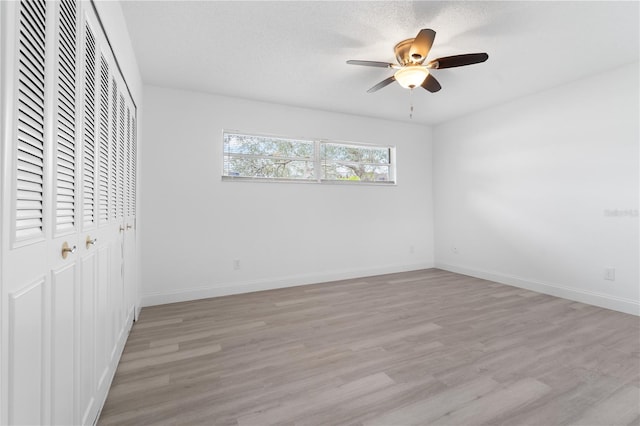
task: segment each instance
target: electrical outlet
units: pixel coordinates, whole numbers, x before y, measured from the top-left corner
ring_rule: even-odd
[[[607,280],[611,281],[615,281],[615,268],[605,268],[604,273],[604,279]]]
[[[415,252],[415,247],[412,245],[410,245],[409,248],[409,253],[412,254]]]
[[[240,268],[240,260],[238,259],[234,259],[233,262],[233,269],[235,270],[239,270]]]
[[[454,254],[459,254],[458,248],[456,247],[452,247],[452,249],[451,249]]]

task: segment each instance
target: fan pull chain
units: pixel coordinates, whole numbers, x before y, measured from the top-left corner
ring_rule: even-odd
[[[413,115],[414,106],[413,105],[413,88],[411,88],[410,91],[410,111],[409,118],[412,119]]]

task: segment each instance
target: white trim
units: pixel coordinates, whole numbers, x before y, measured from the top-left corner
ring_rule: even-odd
[[[486,271],[435,261],[435,267],[444,270],[487,280],[554,296],[613,310],[638,316],[640,316],[640,301],[631,299],[617,297],[596,292],[578,289],[562,285],[529,280],[496,272]]]
[[[399,265],[390,265],[377,268],[361,269],[339,270],[316,274],[301,274],[267,279],[230,283],[225,283],[206,285],[173,292],[161,292],[142,295],[142,307],[215,297],[290,287],[334,281],[393,273],[412,271],[433,268],[433,262],[425,262],[415,264]]]
[[[8,420],[4,413],[8,404],[5,397],[7,392],[5,391],[6,375],[5,361],[6,357],[5,352],[8,345],[4,338],[9,334],[5,329],[5,315],[6,309],[4,304],[3,275],[3,269],[4,259],[3,254],[5,241],[4,236],[4,218],[5,214],[4,181],[7,177],[5,169],[5,158],[4,147],[5,143],[0,143],[0,178],[3,182],[0,185],[0,424],[4,424]],[[5,33],[7,25],[5,21],[6,11],[4,2],[0,2],[0,130],[0,141],[4,141],[9,121],[5,111],[7,102],[5,96],[5,69],[6,65],[5,52]]]
[[[220,177],[222,182],[241,182],[256,183],[303,184],[310,184],[314,185],[318,184],[327,185],[377,186],[390,187],[398,186],[396,181],[361,181],[313,179],[295,178],[260,178],[236,176],[228,176],[224,175]]]

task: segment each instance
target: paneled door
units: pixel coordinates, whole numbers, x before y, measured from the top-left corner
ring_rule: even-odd
[[[0,2],[1,79],[2,185],[1,318],[0,387],[0,424],[92,424],[103,404],[133,319],[135,300],[135,241],[135,174],[137,153],[135,131],[136,109],[91,2],[24,0],[18,2]]]
[[[3,104],[3,145],[4,153],[3,176],[3,256],[2,263],[3,285],[2,305],[3,323],[3,377],[7,378],[3,384],[3,422],[10,424],[42,424],[51,418],[51,389],[58,386],[52,383],[51,366],[55,350],[50,327],[59,325],[62,319],[53,318],[52,294],[61,295],[75,280],[75,272],[72,265],[74,254],[69,252],[69,265],[65,270],[52,254],[54,242],[48,233],[49,220],[52,210],[44,207],[50,203],[51,193],[45,190],[52,185],[47,165],[52,159],[50,134],[53,126],[51,110],[55,107],[52,88],[55,73],[47,72],[53,64],[54,49],[48,47],[55,42],[51,20],[55,19],[54,3],[37,1],[3,4],[3,35],[4,45],[2,62],[4,91]],[[75,235],[68,240],[72,248],[75,243]],[[71,311],[73,316],[73,294],[71,294]],[[57,280],[54,288],[53,277]]]
[[[50,360],[45,359],[50,368],[44,375],[51,381],[43,400],[50,404],[50,412],[45,413],[43,421],[53,424],[77,424],[76,406],[77,390],[74,382],[77,363],[79,312],[77,296],[81,289],[79,255],[81,243],[78,233],[80,225],[82,172],[80,161],[82,157],[81,86],[81,64],[76,53],[80,47],[79,31],[80,11],[77,4],[71,0],[46,4],[53,11],[51,20],[47,24],[47,30],[53,34],[51,48],[46,48],[52,59],[47,75],[54,74],[48,91],[52,101],[45,99],[45,108],[49,108],[51,128],[45,135],[45,150],[48,156],[45,166],[45,174],[49,180],[45,182],[45,193],[49,197],[42,206],[46,216],[43,225],[48,246],[47,266],[50,270],[50,298],[45,298],[45,307],[50,305],[50,312],[46,313],[51,351]]]

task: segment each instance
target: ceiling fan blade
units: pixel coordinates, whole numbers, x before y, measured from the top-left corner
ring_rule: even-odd
[[[395,77],[393,75],[388,78],[384,80],[367,90],[368,93],[372,93],[386,86],[395,81]]]
[[[415,38],[411,46],[410,51],[410,59],[415,63],[422,64],[426,58],[432,46],[436,34],[434,30],[430,29],[422,29]]]
[[[345,63],[353,65],[371,66],[372,67],[390,68],[394,65],[386,62],[373,61],[357,60],[349,60]]]
[[[429,74],[422,84],[421,86],[426,90],[432,93],[438,92],[441,88],[441,86],[439,83],[432,74]]]
[[[431,61],[427,64],[427,68],[439,69],[456,67],[474,64],[483,62],[488,59],[488,53],[473,53],[471,54],[467,54],[457,55],[435,59]]]

